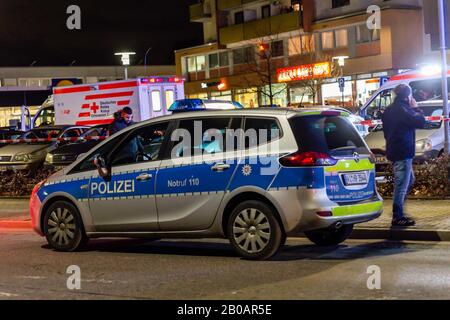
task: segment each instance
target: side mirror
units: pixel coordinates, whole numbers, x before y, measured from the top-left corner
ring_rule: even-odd
[[[107,179],[110,178],[110,171],[106,163],[106,160],[100,155],[96,155],[94,158],[93,162],[95,167],[97,168],[100,177],[102,177],[103,179]]]

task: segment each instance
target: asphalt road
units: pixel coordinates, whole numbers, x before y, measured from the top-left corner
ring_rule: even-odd
[[[14,231],[0,230],[0,299],[248,299],[450,299],[450,243],[400,243],[380,241],[350,241],[340,247],[318,248],[301,239],[289,239],[283,251],[274,261],[264,262],[245,261],[236,256],[229,245],[222,240],[168,241],[147,242],[140,240],[93,240],[85,251],[76,253],[58,253],[48,249],[44,240],[29,231]],[[68,290],[66,284],[69,276],[66,272],[70,265],[79,265],[81,272],[81,290]],[[379,266],[381,273],[381,290],[369,290],[366,285],[370,274],[366,273],[370,266]]]

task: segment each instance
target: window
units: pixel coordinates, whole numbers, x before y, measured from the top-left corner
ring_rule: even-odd
[[[380,40],[380,34],[379,30],[375,29],[376,30],[369,30],[366,25],[358,25],[360,26],[356,26],[356,39],[357,43],[363,43]]]
[[[70,129],[63,133],[62,138],[74,138],[79,137],[82,133],[81,129]]]
[[[336,46],[337,48],[346,47],[348,46],[348,34],[347,29],[341,29],[335,31],[336,42]]]
[[[350,0],[332,0],[332,8],[337,8],[345,6],[350,4]]]
[[[240,24],[244,23],[244,12],[242,11],[238,11],[240,12],[236,12],[234,15],[235,24]]]
[[[376,96],[370,103],[365,112],[366,114],[365,118],[368,119],[381,119],[382,112],[384,111],[386,107],[390,105],[393,101],[394,100],[394,96],[393,89],[389,89],[383,91]]]
[[[225,67],[229,65],[229,63],[228,52],[223,52],[219,53],[219,63],[220,67]]]
[[[235,139],[233,132],[241,127],[241,118],[213,118],[181,120],[178,128],[184,131],[175,131],[174,134],[181,139],[174,142],[174,147],[171,153],[173,157],[185,157],[221,153],[227,151],[235,151],[233,141],[228,139]],[[201,140],[196,137],[195,133],[197,128],[201,128],[202,132]]]
[[[297,55],[302,53],[301,44],[301,38],[299,37],[289,38],[289,43],[288,47],[289,52],[289,56]]]
[[[166,103],[166,107],[168,110],[173,103],[174,103],[175,99],[175,97],[174,90],[166,90],[165,93]]]
[[[276,119],[260,118],[246,118],[245,123],[245,147],[246,149],[255,147],[266,144],[273,141],[277,139],[281,136],[280,132],[280,128]]]
[[[187,58],[188,72],[191,72],[204,71],[206,67],[206,56],[202,55],[202,56],[191,57]]]
[[[46,108],[41,111],[36,119],[35,123],[35,127],[50,125],[54,124],[55,118],[55,110],[52,108]]]
[[[315,50],[315,45],[314,36],[312,35],[305,35],[301,36],[301,51],[303,54],[308,53],[314,52]]]
[[[161,93],[159,90],[155,90],[153,91],[152,91],[151,95],[153,110],[157,112],[160,111],[161,111]]]
[[[284,55],[284,44],[283,40],[278,41],[272,42],[271,47],[272,53],[272,57],[279,57]]]
[[[253,46],[249,47],[241,48],[233,50],[233,58],[234,64],[237,64],[250,63],[255,61],[255,54],[254,47]]]
[[[219,65],[219,58],[217,53],[213,54],[210,54],[209,57],[209,68],[217,68]]]
[[[322,49],[326,50],[333,49],[334,47],[334,32],[330,31],[328,32],[324,32],[321,34],[322,40]]]
[[[111,166],[118,166],[158,160],[160,152],[168,126],[168,122],[163,122],[165,123],[156,124],[139,128],[132,132],[120,146],[113,153],[111,157]]]
[[[367,148],[362,138],[356,129],[350,121],[343,117],[310,116],[304,117],[299,116],[290,120],[291,125],[299,147],[301,152],[315,152],[329,154],[333,156],[351,156],[356,152],[360,154],[369,154],[370,152]]]
[[[194,57],[190,57],[188,58],[187,59],[187,64],[188,72],[195,72],[197,71],[196,64],[196,58]]]
[[[198,56],[196,57],[197,71],[204,71],[206,68],[206,57],[202,55],[203,56]]]
[[[270,5],[265,5],[264,7],[263,5],[261,9],[262,13],[262,17],[263,19],[268,18],[271,16],[271,9]]]

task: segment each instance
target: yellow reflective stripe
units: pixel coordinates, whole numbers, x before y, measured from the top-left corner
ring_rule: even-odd
[[[377,202],[373,202],[365,204],[346,206],[336,207],[332,209],[333,216],[337,217],[348,216],[366,214],[368,214],[381,211],[383,208],[383,204],[382,200]]]
[[[356,160],[341,160],[334,166],[325,167],[325,172],[332,172],[351,171],[355,171],[374,170],[376,166],[372,163],[371,163],[369,159],[361,159],[361,161],[357,162],[354,161]]]

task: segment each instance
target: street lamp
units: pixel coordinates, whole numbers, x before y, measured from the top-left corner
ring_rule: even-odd
[[[137,54],[134,52],[118,52],[120,53],[115,53],[115,56],[121,56],[121,62],[125,69],[124,68],[125,75],[125,79],[128,79],[128,67],[130,64],[130,56]]]
[[[341,77],[343,77],[343,69],[345,65],[345,61],[350,57],[347,56],[336,56],[332,58],[333,61],[337,61],[337,62],[340,67],[340,69]],[[345,107],[345,98],[344,94],[345,88],[345,82],[344,78],[341,78],[339,81],[340,90],[342,95],[342,107]],[[342,85],[341,83],[342,80]]]

